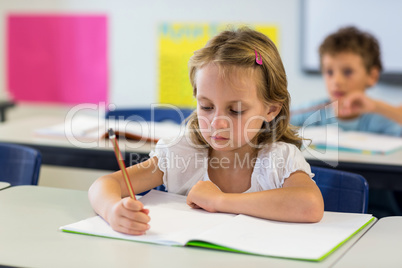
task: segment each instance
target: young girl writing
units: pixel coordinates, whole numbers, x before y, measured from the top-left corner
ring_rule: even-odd
[[[299,150],[302,141],[294,133],[289,124],[289,96],[285,71],[278,52],[271,40],[263,34],[247,28],[222,32],[210,40],[205,47],[195,52],[189,62],[190,76],[194,95],[197,100],[197,108],[187,122],[187,135],[171,140],[160,140],[147,161],[127,168],[134,190],[139,193],[164,184],[169,192],[187,195],[187,204],[194,208],[201,208],[211,212],[221,212],[243,214],[273,220],[295,222],[317,222],[322,218],[324,205],[320,191],[313,180],[310,168]],[[114,230],[128,234],[139,235],[144,234],[150,227],[149,211],[140,202],[130,198],[120,171],[98,178],[89,190],[89,199],[95,211],[107,221]]]

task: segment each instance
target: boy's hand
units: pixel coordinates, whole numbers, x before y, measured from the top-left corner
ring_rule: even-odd
[[[129,197],[126,197],[115,203],[111,208],[110,213],[108,213],[108,221],[113,230],[123,233],[133,235],[143,235],[150,227],[148,223],[150,220],[149,214],[149,210],[144,208],[142,203]]]
[[[375,108],[375,101],[373,100],[367,96],[362,92],[356,92],[349,94],[340,100],[340,104],[338,110],[338,112],[340,116],[344,116],[361,115],[359,114],[374,112]]]
[[[213,183],[210,181],[200,181],[195,185],[193,186],[189,193],[187,197],[187,203],[190,207],[195,208],[201,208],[207,211],[212,212],[218,212],[218,205],[221,200],[223,196],[223,192]]]

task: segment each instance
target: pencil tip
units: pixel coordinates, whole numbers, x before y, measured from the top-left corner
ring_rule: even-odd
[[[108,131],[109,138],[115,138],[115,134],[112,128],[109,128]]]

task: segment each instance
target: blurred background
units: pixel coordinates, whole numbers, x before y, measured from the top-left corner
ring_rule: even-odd
[[[326,96],[324,81],[318,72],[318,45],[326,34],[335,31],[339,26],[354,25],[371,32],[380,39],[386,74],[391,74],[393,79],[382,79],[368,94],[394,104],[400,104],[402,99],[402,85],[397,81],[402,72],[402,53],[385,53],[385,48],[389,51],[402,46],[401,36],[395,33],[402,24],[397,16],[393,16],[401,6],[397,1],[340,1],[260,0],[242,1],[236,0],[174,1],[74,0],[14,0],[0,2],[0,34],[2,38],[0,44],[0,100],[15,100],[22,105],[31,103],[71,105],[84,102],[97,103],[103,101],[109,104],[114,104],[119,108],[147,105],[158,102],[170,103],[190,107],[194,105],[187,76],[187,61],[195,49],[202,47],[211,36],[228,25],[246,25],[259,29],[271,37],[277,45],[286,69],[293,105]]]

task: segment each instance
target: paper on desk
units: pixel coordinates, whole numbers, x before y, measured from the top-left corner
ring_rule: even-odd
[[[343,131],[343,130],[333,126],[326,126],[312,127],[313,126],[300,129],[299,134],[304,138],[312,140],[312,145],[322,148],[354,152],[377,154],[388,154],[398,150],[402,149],[402,138],[365,132],[351,131]]]
[[[130,236],[113,231],[106,222],[99,217],[95,217],[82,221],[61,227],[63,231],[94,235],[113,238],[169,245],[184,245],[199,246],[234,251],[239,251],[254,254],[319,261],[327,256],[374,219],[372,215],[366,214],[324,212],[324,218],[318,223],[291,223],[272,221],[249,216],[218,213],[209,213],[199,209],[192,209],[186,205],[186,197],[156,191],[152,191],[140,199],[149,210],[150,208],[151,228],[144,236]]]
[[[146,208],[150,210],[149,216],[151,217],[150,223],[151,228],[145,235],[139,236],[128,235],[114,231],[99,215],[76,223],[60,227],[63,230],[73,232],[89,234],[105,237],[110,237],[127,240],[147,242],[166,245],[179,245],[184,246],[190,238],[206,230],[222,223],[236,215],[221,213],[217,214],[209,213],[203,210],[190,208],[186,203],[186,197],[165,193],[158,191],[151,191],[140,199]]]
[[[65,137],[71,137],[89,139],[97,139],[104,138],[109,128],[113,128],[118,135],[122,135],[128,138],[141,140],[141,139],[157,141],[162,138],[177,137],[185,132],[185,126],[170,121],[158,122],[137,121],[123,120],[106,120],[102,118],[81,115],[73,117],[73,118],[62,123],[35,130],[35,134],[42,136]]]
[[[325,212],[322,220],[318,223],[295,223],[272,221],[241,215],[231,219],[226,223],[207,231],[195,238],[241,251],[264,255],[315,260],[323,258],[337,248],[335,247],[349,238],[371,219],[373,215],[367,214],[341,213],[329,212]]]

